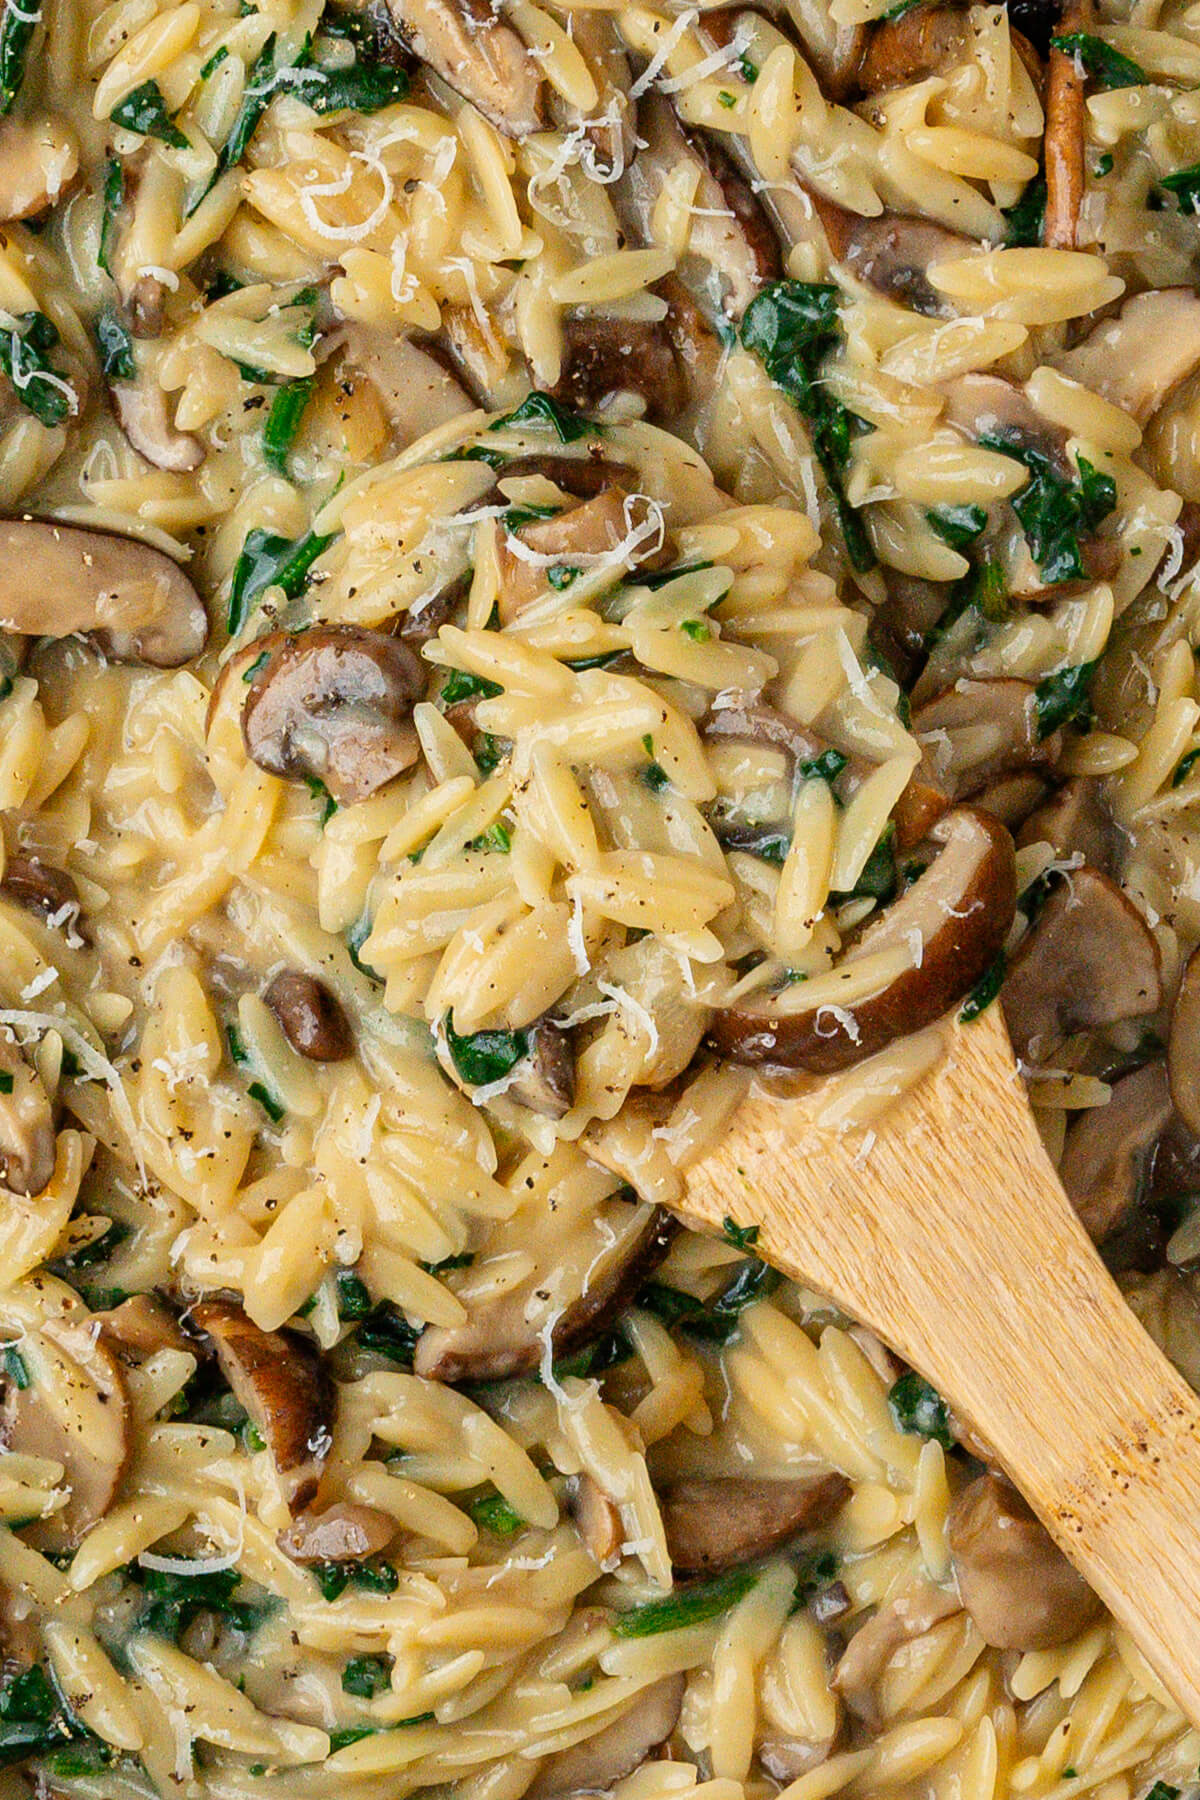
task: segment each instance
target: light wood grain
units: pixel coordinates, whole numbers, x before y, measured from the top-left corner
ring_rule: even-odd
[[[803,1099],[754,1094],[719,1147],[689,1173],[682,1217],[701,1228],[719,1229],[724,1217],[761,1226],[757,1249],[784,1272],[823,1292],[876,1331],[976,1425],[1055,1538],[1132,1636],[1184,1711],[1200,1725],[1200,1403],[1138,1325],[1079,1224],[1046,1157],[1015,1069],[998,1006],[967,1027],[954,1025],[946,1061],[869,1136],[822,1132]]]

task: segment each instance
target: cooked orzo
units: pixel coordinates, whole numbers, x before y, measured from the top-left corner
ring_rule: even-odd
[[[1004,6],[789,0],[762,10],[534,0],[4,0],[0,18],[0,809],[0,1654],[0,1800],[397,1800],[404,1795],[827,1800],[1174,1800],[1196,1778],[1200,1741],[944,1400],[864,1330],[759,1261],[753,1226],[711,1242],[674,1226],[682,1169],[723,1129],[756,1074],[810,1086],[833,1119],[863,1131],[938,1059],[945,1017],[1003,1004],[1040,1125],[1072,1198],[1146,1326],[1200,1384],[1200,708],[1193,645],[1200,637],[1200,13],[1177,0],[1019,0]]]

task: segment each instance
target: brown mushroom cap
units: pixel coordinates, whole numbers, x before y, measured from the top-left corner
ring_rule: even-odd
[[[383,1551],[395,1538],[398,1528],[396,1519],[379,1509],[351,1502],[340,1501],[318,1512],[304,1510],[278,1536],[278,1544],[290,1558],[301,1563],[359,1561]]]
[[[849,1497],[851,1485],[841,1474],[829,1473],[794,1479],[764,1479],[749,1477],[723,1477],[683,1480],[667,1486],[659,1494],[660,1511],[673,1568],[678,1576],[711,1575],[767,1554],[801,1533],[831,1522]]]
[[[23,1334],[17,1347],[27,1387],[10,1378],[5,1385],[0,1437],[8,1450],[61,1462],[64,1467],[63,1485],[70,1494],[65,1507],[26,1530],[26,1540],[39,1549],[68,1550],[108,1511],[121,1485],[132,1448],[129,1402],[118,1362],[89,1326],[56,1319]]]
[[[263,997],[292,1049],[307,1059],[322,1062],[342,1061],[353,1054],[354,1040],[349,1023],[338,999],[325,984],[309,974],[295,970],[281,970],[270,982]]]
[[[101,1335],[121,1353],[140,1359],[168,1349],[196,1355],[198,1347],[182,1330],[174,1313],[155,1293],[146,1292],[130,1296],[112,1309],[94,1314],[101,1322]]]
[[[259,767],[284,779],[322,781],[336,801],[345,805],[365,798],[416,762],[420,749],[411,720],[414,706],[424,691],[427,675],[419,658],[401,641],[384,633],[345,626],[317,626],[300,633],[274,632],[255,642],[258,657],[242,712],[242,734],[247,753]]]
[[[554,1320],[550,1340],[553,1356],[558,1360],[602,1333],[627,1306],[664,1257],[676,1227],[674,1220],[658,1207],[621,1205],[610,1208],[610,1241],[579,1270],[581,1289]],[[532,1291],[542,1283],[544,1271],[535,1271],[529,1278],[495,1300],[476,1307],[464,1326],[427,1326],[418,1339],[414,1355],[414,1371],[420,1376],[448,1383],[495,1381],[529,1373],[538,1366],[545,1348],[528,1316]]]
[[[613,1722],[595,1734],[545,1760],[525,1794],[525,1800],[558,1800],[575,1794],[602,1794],[647,1762],[676,1726],[687,1680],[683,1674],[672,1674],[638,1691],[628,1708]]]
[[[887,1603],[854,1633],[836,1667],[830,1685],[843,1697],[852,1713],[878,1725],[878,1681],[891,1657],[901,1645],[924,1635],[936,1624],[962,1610],[956,1595],[927,1581],[919,1581]]]
[[[1111,877],[1115,873],[1122,834],[1105,802],[1100,781],[1089,777],[1072,777],[1025,820],[1017,836],[1018,848],[1040,842],[1048,842],[1058,858],[1081,856],[1088,865]]]
[[[280,1486],[293,1513],[304,1507],[314,1494],[331,1447],[335,1402],[333,1385],[313,1341],[291,1330],[264,1331],[254,1324],[238,1304],[221,1298],[197,1302],[190,1315],[197,1329],[210,1338],[221,1369],[233,1393],[261,1434],[280,1478]]]
[[[928,279],[929,267],[978,252],[976,242],[932,221],[903,214],[885,212],[875,217],[862,217],[814,194],[812,198],[828,240],[832,256],[862,282],[899,304],[927,317],[952,317],[954,310]]]
[[[585,1472],[572,1479],[569,1488],[569,1508],[577,1529],[586,1547],[601,1569],[608,1570],[617,1565],[625,1535],[619,1507],[591,1476]]]
[[[912,730],[923,748],[924,760],[934,780],[954,801],[972,796],[1001,776],[1051,762],[1062,742],[1058,734],[1043,739],[1039,734],[1035,687],[1016,678],[978,680],[963,680],[921,705],[913,714]]]
[[[921,958],[878,993],[848,1006],[804,1006],[804,984],[715,1013],[708,1035],[717,1049],[732,1060],[824,1074],[847,1068],[895,1040],[938,1019],[977,983],[999,955],[1014,915],[1016,894],[1015,862],[1011,838],[995,819],[972,808],[956,808],[936,823],[929,840],[938,851],[923,873],[865,930],[837,966],[843,968],[869,953],[918,944]]]
[[[6,1031],[0,1031],[0,1073],[5,1077],[0,1094],[0,1184],[11,1192],[26,1195],[42,1193],[53,1175],[56,1162],[56,1137],[52,1108],[40,1076]]]
[[[540,68],[519,36],[486,0],[385,0],[395,26],[416,55],[504,134],[519,139],[538,130],[542,112]]]
[[[78,633],[86,634],[107,654],[120,661],[139,661],[160,667],[176,667],[199,656],[207,638],[208,622],[203,604],[183,570],[167,554],[136,538],[28,518],[0,521],[0,628],[34,636],[64,637]]]
[[[204,460],[206,450],[198,438],[179,431],[174,424],[166,393],[151,372],[143,372],[138,380],[113,382],[109,390],[113,408],[122,431],[132,448],[154,467],[171,472],[186,473],[195,470]]]
[[[1099,1615],[1102,1605],[1043,1528],[1015,1488],[997,1474],[988,1473],[963,1488],[950,1509],[948,1533],[954,1571],[963,1604],[985,1641],[995,1648],[1027,1651],[1053,1648],[1072,1639]]]
[[[67,872],[36,857],[7,856],[0,884],[0,892],[50,926],[77,929],[81,906],[80,894],[75,879]]]
[[[435,427],[472,410],[473,402],[435,347],[356,321],[343,325],[338,334],[347,364],[363,373],[378,395],[398,447],[404,447]]]
[[[1160,408],[1174,388],[1200,367],[1200,297],[1192,287],[1173,287],[1138,294],[1125,301],[1116,317],[1098,322],[1082,342],[1056,359],[1062,372],[1131,414],[1142,425]]]
[[[1185,965],[1171,1015],[1167,1062],[1171,1099],[1176,1110],[1190,1131],[1200,1135],[1200,951],[1193,951]]]
[[[551,517],[526,524],[501,541],[499,611],[502,624],[509,624],[547,589],[547,566],[524,560],[514,541],[538,558],[560,558],[568,565],[573,557],[614,556],[614,580],[619,570],[641,566],[654,568],[673,554],[662,529],[653,529],[655,518],[645,497],[612,484],[592,498]],[[617,552],[630,539],[632,530],[646,526],[644,539],[618,557]]]
[[[968,14],[959,7],[924,4],[895,18],[882,20],[870,31],[854,85],[865,95],[879,94],[941,72],[963,49],[970,35]]]
[[[507,1099],[533,1112],[551,1119],[562,1119],[574,1103],[576,1080],[574,1048],[570,1034],[551,1020],[544,1017],[526,1030],[530,1052],[516,1067],[513,1079],[505,1091]]]
[[[583,412],[594,412],[617,394],[631,394],[643,400],[647,417],[666,425],[678,417],[687,403],[687,386],[666,325],[662,322],[621,318],[591,313],[563,320],[563,357],[561,377],[551,392],[554,398]]]
[[[1130,1219],[1141,1191],[1142,1179],[1159,1139],[1171,1117],[1171,1097],[1163,1064],[1159,1061],[1133,1072],[1114,1084],[1108,1104],[1079,1112],[1069,1127],[1059,1168],[1060,1181],[1093,1242],[1101,1244]]]
[[[1047,194],[1041,241],[1050,248],[1074,249],[1086,182],[1084,166],[1085,119],[1084,104],[1084,75],[1075,58],[1051,46],[1049,52],[1044,135],[1044,163]],[[1058,31],[1066,35],[1090,30],[1090,7],[1085,3],[1064,7]]]
[[[1056,1040],[1078,1032],[1154,1012],[1162,1003],[1161,967],[1157,944],[1139,912],[1110,879],[1085,865],[1067,875],[1051,895],[1014,956],[1001,995],[1013,1045],[1021,1059],[1039,1060]]]

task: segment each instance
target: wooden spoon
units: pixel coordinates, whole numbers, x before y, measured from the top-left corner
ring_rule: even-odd
[[[1042,1145],[1016,1069],[998,1005],[969,1025],[950,1026],[949,1051],[939,1066],[870,1133],[836,1133],[815,1125],[811,1101],[756,1092],[745,1102],[720,1146],[689,1171],[679,1212],[688,1225],[719,1232],[724,1218],[761,1227],[755,1249],[787,1275],[823,1293],[874,1331],[925,1376],[978,1430],[1063,1549],[1133,1639],[1191,1721],[1200,1725],[1200,1402],[1136,1321],[1075,1216]]]

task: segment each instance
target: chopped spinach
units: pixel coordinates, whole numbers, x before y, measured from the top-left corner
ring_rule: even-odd
[[[618,1638],[640,1638],[704,1623],[719,1616],[737,1604],[752,1590],[758,1578],[756,1571],[738,1567],[710,1580],[683,1584],[665,1599],[648,1602],[614,1618],[612,1629]]]
[[[1181,212],[1187,214],[1200,213],[1200,162],[1179,169],[1162,178],[1158,185],[1163,189],[1175,195]]]
[[[1065,476],[1046,453],[1011,433],[1000,432],[980,437],[981,445],[1025,464],[1030,480],[1009,501],[1021,524],[1032,555],[1044,581],[1049,585],[1087,577],[1079,541],[1080,533],[1091,533],[1116,507],[1116,485],[1110,476],[1100,473],[1083,456],[1077,456],[1078,483]]]
[[[630,1345],[617,1329],[594,1339],[553,1364],[553,1373],[556,1380],[565,1380],[569,1375],[582,1378],[602,1373],[626,1360],[631,1353]]]
[[[812,1552],[804,1558],[797,1570],[793,1604],[793,1612],[807,1605],[819,1591],[838,1578],[841,1568],[841,1557],[834,1550],[824,1549]]]
[[[1179,787],[1187,778],[1200,756],[1200,748],[1196,748],[1187,752],[1178,762],[1172,775],[1170,785],[1173,789]]]
[[[381,1594],[393,1593],[399,1585],[399,1574],[393,1565],[378,1559],[360,1562],[326,1562],[311,1565],[311,1571],[316,1579],[323,1597],[328,1601],[334,1601],[350,1586],[363,1591]]]
[[[278,1123],[285,1117],[286,1107],[274,1096],[266,1085],[261,1080],[249,1083],[248,1093],[259,1105],[273,1123]]]
[[[358,1321],[367,1317],[372,1310],[374,1303],[365,1284],[359,1276],[349,1269],[339,1269],[335,1276],[338,1316],[343,1322]]]
[[[728,1215],[722,1220],[722,1236],[729,1245],[744,1253],[751,1253],[758,1241],[761,1227],[757,1225],[740,1226]]]
[[[27,0],[24,7],[5,3],[0,21],[0,116],[10,114],[25,75],[28,50],[35,29],[41,17],[41,11],[35,0]]]
[[[802,780],[819,779],[832,786],[848,765],[849,758],[835,749],[829,748],[816,757],[801,762],[797,768],[797,774]]]
[[[1181,1789],[1158,1779],[1145,1795],[1144,1800],[1179,1800]]]
[[[104,310],[96,318],[95,329],[104,374],[109,380],[132,381],[137,376],[132,335],[114,311]]]
[[[598,435],[602,427],[585,419],[544,392],[534,391],[512,412],[493,422],[487,429],[495,431],[516,426],[549,426],[563,444],[574,442],[590,434]]]
[[[945,1449],[952,1449],[954,1441],[949,1430],[948,1406],[939,1393],[914,1370],[908,1370],[894,1384],[888,1395],[889,1409],[898,1428],[904,1432],[936,1440]]]
[[[125,183],[123,163],[116,157],[111,155],[106,164],[102,195],[102,216],[97,261],[104,273],[111,276],[111,258],[120,210],[124,203],[125,195]]]
[[[1098,36],[1083,31],[1051,37],[1051,48],[1073,59],[1093,79],[1106,89],[1116,89],[1145,84],[1149,78],[1137,63],[1120,53]]]
[[[1006,960],[1003,949],[966,996],[959,1012],[960,1021],[966,1023],[978,1017],[991,1003],[999,993],[1006,973]]]
[[[478,1497],[470,1503],[467,1509],[471,1517],[479,1528],[500,1536],[512,1536],[524,1528],[527,1521],[498,1493],[493,1492]]]
[[[289,381],[279,387],[273,399],[263,431],[263,455],[267,465],[286,478],[288,474],[288,458],[304,413],[311,399],[316,383],[315,375]]]
[[[256,527],[247,536],[233,573],[228,610],[228,630],[231,637],[240,632],[261,596],[270,586],[280,586],[289,600],[297,598],[305,589],[311,567],[332,540],[332,535],[321,536],[311,530],[299,539],[292,540]]]
[[[62,1694],[40,1665],[7,1677],[0,1688],[0,1768],[7,1768],[32,1756],[48,1756],[69,1751],[79,1756],[87,1755],[89,1770],[111,1759],[112,1752],[78,1720]]]
[[[860,518],[846,500],[841,478],[849,458],[853,415],[830,394],[820,372],[826,357],[843,341],[837,310],[839,295],[836,286],[785,280],[766,285],[746,310],[740,327],[742,344],[758,356],[771,380],[780,386],[807,421],[815,454],[828,483],[849,559],[860,573],[874,566],[875,558]]]
[[[30,1377],[25,1360],[16,1346],[10,1343],[4,1346],[3,1359],[6,1376],[18,1390],[27,1390],[30,1385]]]
[[[406,99],[411,83],[405,70],[377,62],[359,60],[344,69],[323,69],[308,63],[277,74],[274,91],[291,94],[321,115],[345,110],[368,114]]]
[[[1028,182],[1019,200],[1004,211],[1007,227],[1004,242],[1007,247],[1033,247],[1041,244],[1043,236],[1047,189],[1045,177],[1040,173]]]
[[[528,1035],[522,1031],[486,1030],[460,1036],[453,1030],[452,1015],[447,1015],[444,1026],[448,1050],[457,1072],[466,1083],[473,1086],[485,1086],[502,1079],[529,1054]]]
[[[497,696],[503,691],[500,686],[484,677],[458,670],[451,670],[441,690],[440,697],[445,706],[455,705],[474,698],[489,698]]]
[[[278,72],[275,61],[276,33],[272,32],[266,40],[249,72],[242,100],[228,137],[219,154],[216,167],[209,181],[195,203],[207,193],[222,175],[240,161],[275,91],[274,83]],[[307,56],[307,47],[300,55]]]
[[[1085,723],[1090,713],[1090,689],[1096,666],[1093,661],[1066,668],[1042,679],[1035,687],[1035,706],[1039,741],[1044,739],[1065,723]]]
[[[638,1295],[638,1304],[669,1327],[676,1325],[701,1341],[722,1344],[729,1342],[737,1331],[741,1313],[749,1306],[773,1292],[781,1279],[777,1271],[756,1256],[748,1256],[731,1282],[713,1299],[706,1303],[678,1289],[655,1282],[648,1283]]]
[[[176,126],[168,113],[163,93],[155,80],[148,80],[133,90],[113,108],[110,117],[112,122],[146,137],[153,137],[176,149],[189,149],[189,141],[182,131]]]
[[[0,1094],[8,1095],[13,1093],[15,1081],[14,1074],[10,1071],[0,1071]]]
[[[925,516],[928,523],[937,536],[954,549],[964,551],[983,531],[987,523],[987,510],[977,503],[948,506],[927,511]]]
[[[347,1662],[343,1670],[341,1684],[343,1691],[358,1698],[371,1699],[388,1687],[393,1658],[388,1654],[356,1656]]]
[[[656,591],[669,584],[688,575],[706,571],[714,566],[710,560],[697,562],[661,570],[637,570],[635,585]]]
[[[145,1598],[137,1620],[138,1626],[177,1643],[190,1623],[203,1612],[227,1619],[241,1631],[251,1631],[262,1616],[260,1609],[232,1599],[243,1579],[236,1569],[188,1575],[134,1566],[129,1571],[143,1588]]]
[[[130,1237],[130,1227],[120,1221],[110,1220],[102,1234],[57,1260],[53,1267],[69,1273],[93,1266],[110,1258],[117,1248]]]
[[[31,312],[15,318],[12,324],[0,326],[0,368],[10,379],[18,401],[44,425],[52,428],[60,425],[77,404],[77,397],[71,386],[49,361],[49,354],[59,344],[59,333],[50,319],[40,312]]]
[[[396,1306],[389,1302],[381,1302],[371,1310],[358,1326],[356,1335],[359,1346],[384,1357],[401,1368],[411,1369],[417,1339],[420,1334],[418,1328],[410,1324]]]

